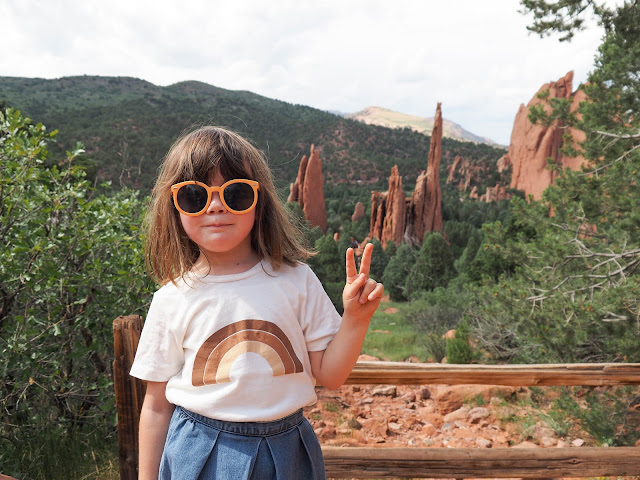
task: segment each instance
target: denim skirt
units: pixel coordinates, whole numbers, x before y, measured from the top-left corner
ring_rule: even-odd
[[[325,480],[325,468],[320,445],[311,426],[300,410],[282,419],[266,422],[228,422],[208,418],[177,406],[171,419],[160,467],[159,480],[200,480],[211,479],[234,480]]]

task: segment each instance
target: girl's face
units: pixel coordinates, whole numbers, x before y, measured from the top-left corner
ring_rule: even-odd
[[[256,208],[244,214],[235,214],[228,211],[222,202],[218,192],[213,192],[210,206],[203,214],[196,216],[188,216],[180,213],[181,223],[188,237],[199,246],[201,250],[214,265],[219,262],[230,263],[242,263],[254,255],[251,245],[251,233],[255,219]],[[228,179],[224,179],[220,173],[216,173],[210,180],[210,186],[221,186]]]

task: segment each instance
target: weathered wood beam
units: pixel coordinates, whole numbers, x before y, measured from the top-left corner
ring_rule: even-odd
[[[617,475],[632,475],[640,473],[640,448],[630,447],[530,448],[499,448],[495,449],[445,448],[401,448],[331,447],[325,446],[323,450],[328,478],[469,478],[525,478],[529,479]]]
[[[351,384],[393,384],[397,385],[444,384],[470,384],[524,386],[554,385],[559,386],[592,386],[635,385],[640,384],[640,364],[620,363],[586,364],[541,364],[519,365],[467,365],[383,362],[358,362],[346,383]]]
[[[122,316],[115,319],[112,324],[114,339],[114,358],[113,365],[115,394],[117,407],[118,423],[117,427],[120,480],[138,480],[138,428],[140,411],[144,397],[145,389],[143,382],[129,375],[129,371],[133,362],[143,324],[142,317],[134,315],[132,316]]]

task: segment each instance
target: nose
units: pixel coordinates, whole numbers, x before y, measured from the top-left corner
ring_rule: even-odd
[[[224,205],[221,200],[219,192],[212,192],[211,202],[207,209],[206,213],[225,213],[226,209]]]

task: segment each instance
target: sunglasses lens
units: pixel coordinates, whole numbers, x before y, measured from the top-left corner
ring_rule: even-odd
[[[206,207],[208,196],[207,190],[200,185],[191,184],[185,185],[180,188],[177,193],[177,201],[178,205],[184,212],[191,213],[196,213],[201,211]]]
[[[253,204],[255,199],[255,195],[253,187],[246,183],[237,182],[239,183],[233,183],[225,187],[223,194],[224,194],[224,201],[230,209],[241,212],[250,208]]]

